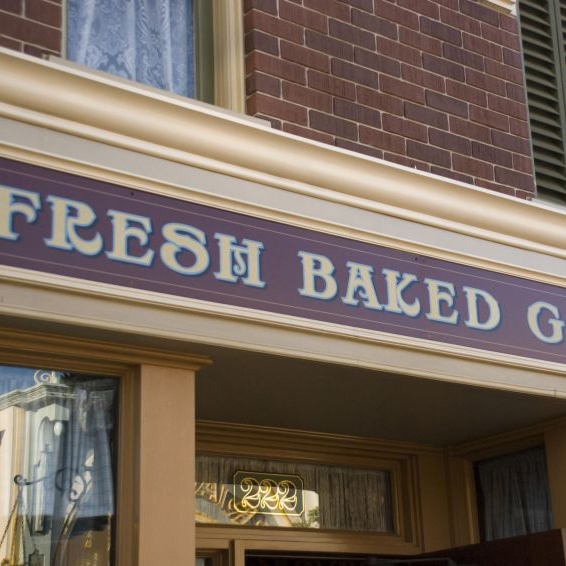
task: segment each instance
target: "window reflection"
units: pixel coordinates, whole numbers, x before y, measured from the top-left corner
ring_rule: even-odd
[[[110,564],[114,515],[114,430],[117,383],[114,379],[64,372],[5,366],[0,366],[0,565],[34,565],[72,566],[76,564],[104,566]]]

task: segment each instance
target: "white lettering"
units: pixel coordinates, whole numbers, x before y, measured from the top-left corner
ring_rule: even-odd
[[[417,317],[420,313],[421,308],[419,299],[417,298],[411,303],[407,303],[403,297],[403,292],[414,283],[418,281],[415,275],[407,273],[402,274],[397,271],[383,268],[382,273],[386,278],[388,297],[388,304],[383,307],[386,311],[400,314],[404,314],[411,317]]]
[[[25,190],[7,187],[0,187],[0,238],[16,241],[19,239],[20,235],[13,231],[13,215],[20,214],[24,216],[28,223],[33,223],[37,218],[37,211],[41,209],[41,201],[38,193]],[[30,202],[24,202],[16,200],[17,198],[26,200]]]
[[[451,324],[457,324],[459,313],[455,310],[448,315],[442,315],[442,303],[445,303],[449,310],[452,308],[454,303],[455,291],[454,285],[450,283],[428,278],[424,278],[424,283],[428,286],[429,302],[429,312],[425,314],[426,318],[430,320]]]
[[[348,261],[347,265],[349,272],[348,284],[346,294],[341,298],[343,303],[353,306],[357,306],[360,300],[356,297],[356,293],[361,297],[363,305],[370,309],[383,310],[383,306],[379,303],[373,283],[372,278],[374,270],[371,266]]]
[[[542,301],[538,301],[528,307],[528,325],[533,334],[540,340],[546,343],[555,344],[562,342],[564,338],[564,329],[565,323],[561,320],[559,311],[557,307],[551,304]],[[540,316],[544,310],[548,311],[552,316],[548,321],[551,328],[551,335],[544,335],[540,327]]]
[[[114,260],[129,263],[145,266],[150,266],[153,260],[154,254],[154,250],[148,250],[141,256],[134,256],[129,254],[129,240],[132,238],[138,240],[140,246],[146,246],[149,240],[149,236],[152,232],[152,226],[150,218],[116,210],[109,210],[107,215],[111,217],[113,228],[113,246],[112,250],[106,252],[107,257]]]
[[[220,258],[219,270],[213,273],[216,279],[228,282],[236,283],[240,277],[243,283],[248,286],[264,288],[266,283],[261,280],[260,269],[260,259],[261,251],[264,247],[263,243],[258,241],[243,239],[241,245],[236,244],[236,238],[232,236],[220,233],[215,233],[214,237],[218,241]]]
[[[160,256],[164,264],[169,268],[185,275],[198,275],[204,273],[208,267],[210,260],[208,252],[206,248],[206,236],[203,231],[192,226],[176,223],[168,223],[162,227],[162,233],[167,242],[162,245],[160,251]],[[192,265],[188,266],[181,265],[177,256],[185,250],[189,252],[194,256]]]
[[[480,330],[491,330],[497,327],[501,320],[501,313],[499,305],[496,299],[489,293],[483,290],[467,286],[463,286],[463,290],[466,295],[468,311],[468,317],[464,324],[468,327]],[[489,313],[486,319],[482,322],[479,321],[479,306],[478,301],[480,298],[484,301],[488,308]]]
[[[302,251],[298,251],[298,255],[301,259],[303,270],[303,287],[298,290],[300,295],[312,298],[327,300],[333,299],[336,295],[338,290],[338,286],[333,276],[334,270],[334,266],[330,260],[324,256]],[[316,280],[322,282],[323,286],[322,290],[317,290]]]

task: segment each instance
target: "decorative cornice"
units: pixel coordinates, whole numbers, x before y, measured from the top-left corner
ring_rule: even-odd
[[[0,115],[56,130],[180,162],[327,200],[366,209],[479,238],[566,258],[566,212],[518,199],[361,155],[281,132],[188,100],[135,84],[130,84],[34,58],[0,48]]]
[[[496,9],[505,13],[509,13],[515,15],[516,13],[516,0],[482,0],[481,3],[487,6],[492,7]]]

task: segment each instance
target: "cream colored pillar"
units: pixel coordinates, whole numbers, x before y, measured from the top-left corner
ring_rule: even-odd
[[[548,471],[555,528],[566,528],[566,425],[549,430],[545,432],[545,442]]]
[[[139,511],[138,554],[139,566],[176,565],[193,565],[195,558],[194,482],[195,450],[195,419],[194,370],[142,365],[140,369],[139,400]]]

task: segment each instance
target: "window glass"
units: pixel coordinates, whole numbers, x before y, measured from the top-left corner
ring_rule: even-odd
[[[478,462],[475,467],[478,502],[478,510],[482,540],[487,541],[545,531],[552,528],[553,520],[544,446],[533,449]]]
[[[219,523],[254,526],[289,527],[356,530],[360,531],[393,532],[390,472],[380,470],[358,469],[290,462],[268,461],[255,459],[196,456],[196,523]]]
[[[114,468],[117,380],[108,378],[65,372],[6,366],[0,366],[0,564],[29,566],[42,565],[85,564],[110,565],[113,542],[113,527],[115,515],[115,495]]]
[[[67,55],[70,60],[100,70],[189,97],[194,97],[193,0],[68,0],[68,18]]]

